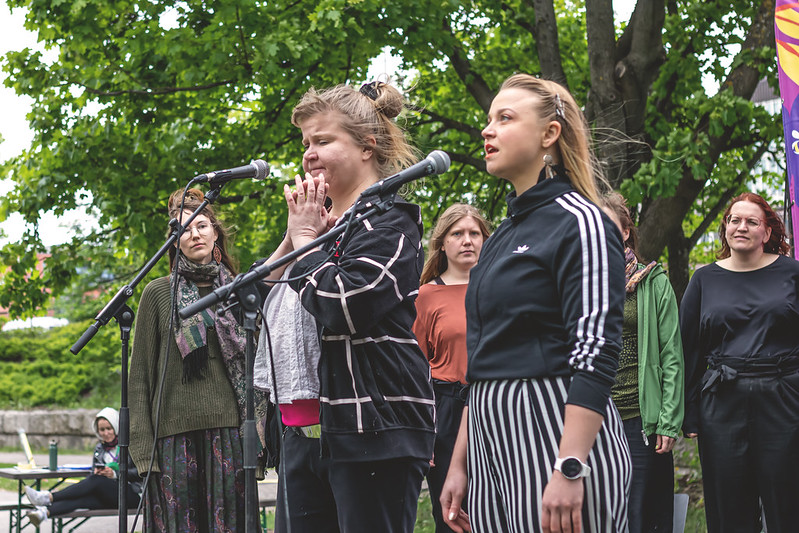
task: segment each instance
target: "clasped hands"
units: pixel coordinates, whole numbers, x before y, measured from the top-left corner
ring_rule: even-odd
[[[326,232],[336,223],[337,217],[330,215],[325,207],[325,202],[330,185],[325,182],[324,173],[315,178],[307,172],[304,180],[299,176],[295,177],[295,188],[291,189],[288,184],[284,185],[284,195],[288,209],[288,218],[286,238],[290,240],[293,248],[297,249],[307,244]]]

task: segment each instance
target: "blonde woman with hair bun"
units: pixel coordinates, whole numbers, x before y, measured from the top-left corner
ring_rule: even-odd
[[[272,273],[290,283],[275,283],[265,303],[265,323],[273,340],[271,348],[264,342],[259,347],[256,363],[256,385],[271,391],[286,428],[283,437],[275,531],[310,532],[413,532],[422,480],[432,454],[434,437],[434,400],[427,361],[412,333],[423,258],[420,208],[397,197],[392,210],[355,222],[345,234],[340,223],[379,199],[376,195],[360,196],[370,185],[416,162],[416,153],[394,120],[403,109],[403,96],[392,86],[377,81],[356,89],[342,85],[323,90],[309,89],[294,109],[291,122],[302,131],[304,181],[297,176],[295,189],[284,188],[288,211],[287,234],[274,255],[280,257],[311,242],[315,237],[330,231],[337,233],[335,241],[307,253],[285,270]],[[271,384],[269,361],[275,358],[276,384]]]

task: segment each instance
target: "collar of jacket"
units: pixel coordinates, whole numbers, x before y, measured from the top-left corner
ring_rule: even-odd
[[[416,223],[419,233],[418,237],[421,239],[423,232],[423,228],[421,214],[421,210],[419,206],[406,200],[397,194],[394,199],[394,203],[391,209],[398,209],[407,212]],[[348,218],[351,210],[356,208],[356,213],[363,213],[380,200],[379,194],[372,194],[358,198],[354,206],[349,209],[342,215],[337,224],[342,222]]]
[[[507,216],[512,219],[514,219],[550,202],[557,197],[574,190],[569,180],[565,176],[566,173],[562,167],[555,166],[556,175],[552,178],[546,178],[546,168],[541,171],[537,184],[523,192],[521,195],[517,196],[515,191],[508,194],[506,200],[508,205]]]

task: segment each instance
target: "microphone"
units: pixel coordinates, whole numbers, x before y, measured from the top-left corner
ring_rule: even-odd
[[[268,163],[260,159],[252,160],[250,164],[233,168],[209,172],[204,174],[200,174],[192,179],[193,182],[198,183],[223,184],[233,180],[242,179],[248,179],[263,180],[270,174],[270,168]]]
[[[364,190],[361,196],[367,196],[377,194],[381,196],[388,193],[395,193],[402,185],[431,174],[440,174],[446,172],[450,166],[450,158],[444,151],[436,150],[429,154],[425,159],[405,169],[394,175],[379,181]]]

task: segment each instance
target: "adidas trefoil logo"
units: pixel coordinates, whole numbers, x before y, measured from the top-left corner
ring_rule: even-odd
[[[515,250],[511,253],[516,254],[520,254],[524,253],[529,250],[530,247],[527,245],[519,245],[516,250]]]

